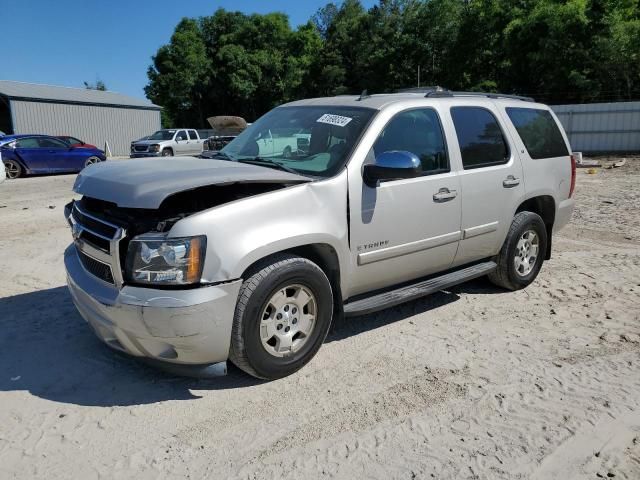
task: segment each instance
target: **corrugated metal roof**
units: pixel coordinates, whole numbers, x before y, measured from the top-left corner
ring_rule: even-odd
[[[3,80],[0,80],[0,94],[13,99],[36,100],[49,102],[117,106],[146,108],[147,109],[159,109],[162,108],[146,100],[136,98],[114,92],[93,90],[82,88],[65,87]]]

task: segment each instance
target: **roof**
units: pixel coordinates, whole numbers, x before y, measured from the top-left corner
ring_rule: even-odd
[[[110,91],[101,91],[83,88],[65,87],[4,80],[0,80],[0,94],[14,100],[40,101],[54,103],[63,103],[93,105],[104,105],[159,110],[162,108],[144,99],[140,99]]]

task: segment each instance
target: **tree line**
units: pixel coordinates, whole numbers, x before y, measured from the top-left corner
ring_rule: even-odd
[[[341,3],[328,3],[303,25],[293,29],[284,13],[247,14],[219,9],[210,16],[181,19],[168,43],[158,49],[148,70],[149,84],[144,88],[148,99],[164,107],[163,124],[206,127],[206,117],[214,115],[240,115],[251,121],[279,104],[300,98],[362,92],[379,93],[415,86],[438,85],[454,90],[502,92],[531,96],[540,101],[553,104],[632,100],[640,98],[640,1],[629,0],[383,0],[367,10],[358,0],[346,0]]]

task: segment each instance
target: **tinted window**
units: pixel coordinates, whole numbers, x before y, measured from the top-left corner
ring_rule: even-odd
[[[464,170],[505,163],[509,160],[509,150],[502,131],[494,115],[486,109],[478,107],[452,107],[451,112],[461,151]]]
[[[19,148],[39,148],[39,144],[37,139],[35,138],[21,138],[16,141],[16,147]]]
[[[185,131],[181,130],[181,132],[180,130],[176,136],[176,140],[187,140],[187,136]]]
[[[190,130],[188,131],[189,135],[189,138],[192,140],[197,140],[198,138],[196,132],[194,130]]]
[[[52,138],[41,137],[37,139],[41,148],[61,148],[68,149],[69,145],[61,140]]]
[[[522,108],[507,108],[506,110],[509,117],[513,123],[525,146],[531,158],[537,159],[567,156],[569,153],[563,137],[554,119],[549,111],[536,109]]]
[[[440,122],[437,113],[431,109],[416,109],[398,113],[387,125],[373,146],[376,157],[384,152],[397,150],[412,152],[421,160],[423,171],[428,174],[439,173],[449,171],[448,160],[445,143]]]

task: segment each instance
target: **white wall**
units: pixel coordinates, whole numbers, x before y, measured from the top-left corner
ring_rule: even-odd
[[[570,105],[557,105],[551,107],[563,125],[574,151],[591,152],[640,152],[640,102],[621,102],[617,103],[605,103]]]

